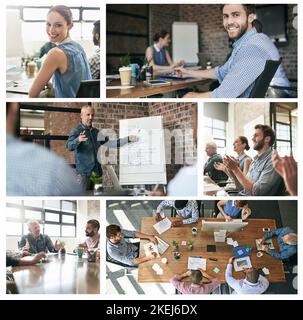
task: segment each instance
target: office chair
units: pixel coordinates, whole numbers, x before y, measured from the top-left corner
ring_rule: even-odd
[[[125,272],[125,275],[127,275],[131,274],[132,269],[133,270],[135,270],[139,267],[135,266],[130,266],[121,262],[118,261],[114,259],[108,254],[107,249],[106,252],[106,262],[110,263],[123,267]]]
[[[99,98],[100,96],[100,80],[82,80],[76,97],[79,98]]]
[[[272,60],[267,60],[263,71],[260,75],[256,80],[253,87],[249,97],[252,98],[264,98],[267,91],[269,87],[270,83],[274,76],[278,68],[282,61],[281,57],[278,61]]]

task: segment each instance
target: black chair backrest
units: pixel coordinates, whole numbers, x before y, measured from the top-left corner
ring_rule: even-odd
[[[264,98],[269,86],[271,81],[275,74],[280,64],[281,64],[282,59],[281,57],[278,61],[272,60],[267,60],[263,71],[260,75],[256,80],[249,97],[252,98]]]
[[[79,89],[77,93],[77,98],[99,98],[100,96],[100,80],[82,80]]]
[[[133,266],[128,265],[118,261],[114,259],[108,254],[107,249],[106,251],[106,261],[120,266],[123,267],[128,268],[132,268]]]

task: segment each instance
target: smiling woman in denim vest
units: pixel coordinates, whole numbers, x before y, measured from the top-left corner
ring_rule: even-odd
[[[69,33],[73,26],[72,15],[70,8],[62,5],[51,7],[48,13],[46,24],[46,31],[50,41],[57,45],[48,52],[37,76],[35,79],[29,92],[29,97],[34,98],[39,96],[41,92],[46,86],[50,87],[49,81],[51,78],[56,98],[72,98],[76,96],[82,80],[91,80],[91,74],[87,58],[84,49],[77,43],[70,38]]]

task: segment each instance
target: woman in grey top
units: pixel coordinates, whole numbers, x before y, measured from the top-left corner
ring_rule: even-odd
[[[252,159],[244,152],[249,150],[250,149],[249,145],[248,140],[245,136],[238,136],[233,143],[234,150],[237,154],[238,156],[237,158],[241,171],[246,175],[249,169]],[[223,163],[217,163],[214,165],[215,169],[224,171],[226,174],[230,176],[226,167]]]
[[[154,35],[153,39],[154,43],[153,45],[148,47],[145,54],[148,64],[152,66],[154,71],[160,73],[171,73],[175,67],[183,65],[185,61],[174,62],[171,57],[167,49],[171,43],[171,39],[170,35],[166,30],[162,30]]]

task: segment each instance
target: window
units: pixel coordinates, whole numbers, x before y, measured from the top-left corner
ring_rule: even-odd
[[[41,232],[53,237],[76,237],[76,222],[77,202],[70,200],[30,200],[16,201],[8,200],[6,210],[6,234],[9,236],[22,236],[28,232],[27,224],[29,220],[38,220],[41,227]]]
[[[45,29],[45,23],[46,19],[50,6],[46,5],[47,6],[23,6],[25,7],[12,6],[7,9],[13,10],[11,9],[19,10],[22,23],[22,38],[29,42],[32,38],[32,31],[35,30],[35,41],[47,41],[47,37]],[[91,7],[86,5],[84,6],[74,6],[70,7],[72,12],[74,26],[71,30],[71,35],[74,40],[92,40],[93,21],[100,20],[100,9],[97,7]]]
[[[270,105],[271,125],[276,131],[276,141],[275,146],[277,150],[281,156],[289,155],[294,152],[294,148],[296,141],[296,118],[294,115],[297,108],[297,104],[282,104],[274,103]]]
[[[204,126],[204,130],[205,136],[209,138],[211,137],[213,140],[217,145],[217,152],[222,155],[226,153],[226,122],[225,122],[221,120],[213,119],[208,117],[204,117],[204,121],[205,125]]]

